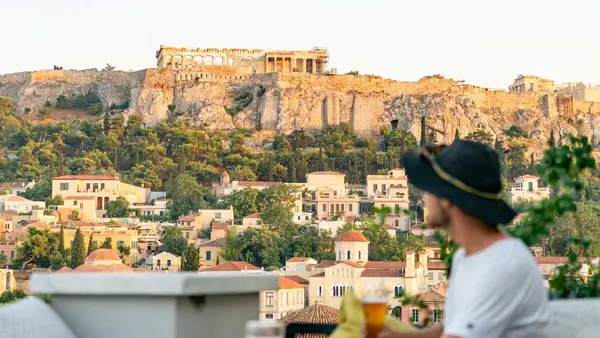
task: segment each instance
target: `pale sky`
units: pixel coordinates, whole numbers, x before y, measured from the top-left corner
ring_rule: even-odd
[[[426,75],[439,74],[485,87],[506,88],[519,73],[540,75],[560,82],[573,81],[600,84],[600,0],[372,0],[366,1],[344,0],[211,0],[20,0],[3,0],[0,7],[0,74],[39,69],[51,69],[55,64],[69,69],[102,68],[107,62],[123,70],[135,70],[155,66],[155,53],[160,44],[191,47],[286,49],[306,50],[318,45],[328,48],[330,56],[329,67],[336,67],[339,73],[356,70],[363,74],[375,74],[397,80],[414,81]]]

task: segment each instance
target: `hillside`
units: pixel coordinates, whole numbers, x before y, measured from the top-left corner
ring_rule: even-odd
[[[146,123],[153,124],[165,120],[169,113],[169,105],[175,105],[174,115],[188,117],[193,124],[215,130],[230,130],[236,127],[285,133],[298,129],[319,129],[326,125],[348,122],[358,134],[364,136],[379,135],[381,129],[397,125],[399,129],[407,129],[420,139],[420,116],[427,116],[427,125],[439,131],[438,140],[451,141],[457,130],[462,137],[478,129],[485,129],[495,137],[514,125],[519,126],[532,137],[526,141],[536,152],[542,149],[553,128],[557,138],[576,131],[572,120],[582,120],[579,131],[589,136],[598,117],[591,115],[579,115],[569,121],[560,117],[554,94],[516,94],[459,84],[454,81],[437,76],[425,77],[418,82],[398,82],[374,76],[337,75],[331,76],[305,74],[273,73],[244,76],[172,71],[165,69],[147,69],[133,72],[84,70],[52,70],[0,75],[0,96],[11,96],[17,103],[17,111],[22,114],[28,109],[34,112],[44,107],[46,101],[55,102],[58,96],[94,92],[101,98],[103,106],[131,102],[125,114],[141,114]]]

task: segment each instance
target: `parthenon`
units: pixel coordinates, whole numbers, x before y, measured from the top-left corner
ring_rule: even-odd
[[[200,70],[209,66],[218,66],[233,67],[240,73],[267,73],[272,72],[325,73],[329,55],[326,48],[316,47],[308,51],[265,51],[261,49],[227,49],[209,48],[205,49],[195,48],[179,48],[162,45],[156,54],[158,68],[163,68],[179,70]]]

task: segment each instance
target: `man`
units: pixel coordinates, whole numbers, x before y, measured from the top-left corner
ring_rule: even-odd
[[[394,332],[386,328],[380,333],[381,338],[401,337],[470,338],[516,338],[525,337],[536,338],[545,336],[542,329],[548,320],[547,313],[548,296],[536,263],[529,250],[520,240],[509,237],[498,229],[499,225],[509,223],[517,214],[501,199],[502,187],[499,161],[495,152],[487,146],[472,142],[457,140],[451,146],[425,149],[417,153],[409,153],[404,156],[403,161],[410,183],[425,191],[423,200],[429,211],[427,222],[431,226],[445,228],[461,247],[453,258],[445,307],[443,326],[415,332]]]

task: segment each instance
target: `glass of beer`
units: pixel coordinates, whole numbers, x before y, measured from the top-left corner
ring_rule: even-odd
[[[361,299],[366,322],[365,322],[367,338],[376,338],[383,328],[385,320],[387,316],[388,308],[388,300],[389,292],[382,286],[378,286],[374,288],[366,288],[364,291]]]

